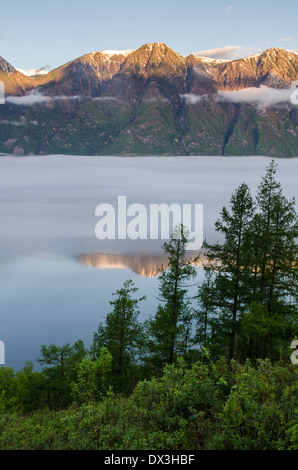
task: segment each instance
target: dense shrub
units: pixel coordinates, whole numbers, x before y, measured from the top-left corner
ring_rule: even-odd
[[[203,449],[228,450],[298,450],[298,434],[297,417],[298,411],[297,374],[295,366],[283,363],[273,364],[268,360],[259,360],[255,367],[249,361],[243,365],[233,361],[229,365],[224,358],[213,364],[198,362],[190,367],[181,359],[175,364],[165,366],[162,378],[140,381],[130,396],[115,395],[110,389],[100,401],[86,402],[80,405],[73,405],[65,410],[56,411],[45,409],[26,414],[15,412],[7,413],[3,410],[0,416],[0,449],[45,450],[77,450],[81,449],[100,450],[199,450]]]

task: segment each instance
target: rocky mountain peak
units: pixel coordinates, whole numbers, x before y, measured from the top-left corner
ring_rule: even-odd
[[[12,73],[17,73],[17,70],[10,64],[4,59],[1,56],[0,59],[0,71],[11,74]]]
[[[127,56],[122,72],[125,73],[132,73],[137,76],[148,77],[154,75],[171,75],[169,76],[180,74],[182,68],[185,68],[186,64],[186,58],[176,52],[165,44],[160,42],[155,42],[153,43],[149,43],[144,45],[134,52]]]

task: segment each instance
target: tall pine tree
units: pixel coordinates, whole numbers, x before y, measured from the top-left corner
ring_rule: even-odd
[[[159,297],[160,303],[157,309],[156,315],[147,322],[147,326],[150,338],[149,345],[151,356],[151,360],[157,369],[162,367],[165,363],[173,363],[178,355],[182,355],[186,357],[189,346],[191,342],[193,313],[191,303],[191,301],[188,296],[188,282],[196,277],[195,258],[186,257],[186,249],[188,242],[187,234],[183,226],[178,226],[175,230],[169,242],[164,244],[163,248],[168,257],[168,265],[162,268],[159,278]]]
[[[249,349],[248,354],[257,357],[277,357],[280,350],[290,342],[297,328],[298,255],[297,239],[298,235],[298,221],[294,199],[289,200],[285,197],[280,183],[276,181],[277,163],[271,161],[259,186],[257,196],[257,211],[252,224],[249,237],[251,262],[253,274],[249,288],[252,293],[252,302],[246,313],[243,326],[249,341]]]
[[[106,317],[105,324],[100,324],[97,331],[94,335],[91,352],[96,359],[102,348],[106,348],[112,356],[111,375],[112,384],[116,390],[127,391],[134,385],[134,374],[133,367],[137,362],[145,341],[143,328],[142,324],[138,321],[139,311],[139,303],[146,297],[134,298],[138,290],[134,285],[132,279],[124,282],[123,286],[112,295],[116,298],[109,303],[113,306],[113,310]]]
[[[227,353],[231,358],[235,356],[238,348],[237,339],[241,314],[249,300],[249,294],[247,287],[250,270],[249,265],[250,257],[248,249],[249,243],[248,231],[254,214],[255,206],[248,186],[244,182],[232,195],[229,208],[223,207],[220,216],[215,225],[216,231],[223,236],[223,243],[208,244],[205,240],[203,247],[207,261],[204,267],[206,271],[214,274],[212,288],[209,279],[208,297],[205,290],[207,286],[205,281],[205,289],[199,289],[199,302],[204,311],[208,307],[212,312],[217,311],[218,315],[210,321],[213,337],[213,346],[217,344],[220,351],[225,348]]]

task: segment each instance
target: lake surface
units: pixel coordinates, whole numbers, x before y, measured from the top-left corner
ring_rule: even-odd
[[[125,280],[132,279],[139,288],[140,296],[147,294],[147,301],[141,305],[141,321],[154,313],[157,305],[158,284],[157,275],[159,264],[166,262],[161,249],[162,240],[98,240],[95,235],[95,228],[98,218],[94,215],[98,204],[107,203],[117,207],[118,196],[126,196],[128,204],[139,203],[147,207],[151,204],[204,204],[204,237],[211,241],[217,240],[218,236],[214,230],[214,224],[223,205],[228,205],[231,194],[242,182],[247,182],[254,195],[271,159],[263,157],[91,157],[66,156],[4,157],[0,159],[0,340],[5,342],[6,364],[20,370],[28,359],[34,362],[40,352],[40,345],[72,343],[81,338],[88,347],[99,322],[103,321],[110,308],[109,302],[112,298],[112,292],[121,287]],[[279,159],[278,164],[277,179],[281,182],[287,197],[298,197],[298,159],[290,160]],[[198,269],[198,280],[203,274]]]

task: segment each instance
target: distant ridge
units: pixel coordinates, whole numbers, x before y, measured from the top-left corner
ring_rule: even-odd
[[[292,105],[289,90],[298,77],[298,55],[294,52],[280,48],[271,48],[261,53],[235,60],[221,60],[196,57],[193,53],[185,57],[161,42],[145,44],[136,50],[115,51],[103,50],[86,54],[47,73],[25,75],[15,68],[4,59],[0,58],[0,80],[5,84],[6,104],[0,107],[0,152],[29,155],[55,153],[99,155],[262,155],[285,157],[298,157],[298,121],[297,106]],[[245,100],[243,94],[229,95],[246,89]]]

